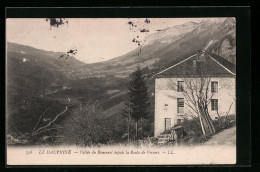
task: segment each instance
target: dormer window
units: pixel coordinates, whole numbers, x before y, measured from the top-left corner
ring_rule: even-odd
[[[194,59],[193,62],[193,67],[196,68],[196,59]]]
[[[201,60],[200,59],[200,55],[198,53],[197,55],[197,61]]]
[[[206,56],[207,55],[203,54],[201,56],[200,54],[199,60],[201,61],[205,61]]]

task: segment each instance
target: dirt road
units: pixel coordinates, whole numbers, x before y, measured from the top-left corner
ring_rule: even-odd
[[[236,126],[232,126],[234,127],[225,130],[213,136],[211,136],[213,137],[204,144],[206,145],[236,145]]]

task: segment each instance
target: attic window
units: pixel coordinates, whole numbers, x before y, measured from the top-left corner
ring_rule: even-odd
[[[205,61],[205,55],[203,53],[200,57],[200,61]]]
[[[194,59],[193,62],[193,67],[196,68],[196,59]]]
[[[201,60],[200,59],[200,55],[197,54],[197,61]]]
[[[168,104],[165,104],[165,106],[168,106]]]

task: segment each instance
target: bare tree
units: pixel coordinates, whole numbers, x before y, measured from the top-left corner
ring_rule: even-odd
[[[198,117],[200,122],[201,128],[204,136],[206,136],[211,135],[215,133],[215,128],[212,123],[212,119],[211,118],[208,111],[208,107],[211,102],[212,97],[215,93],[210,93],[211,74],[210,70],[207,69],[207,65],[205,60],[198,61],[196,61],[196,67],[195,67],[191,69],[185,69],[184,67],[184,72],[182,78],[183,83],[182,90],[183,95],[185,99],[184,104],[189,108],[185,108],[191,113],[192,117]],[[172,86],[176,85],[175,81],[172,78],[170,81]],[[197,55],[197,57],[201,55],[200,51]]]
[[[211,101],[213,94],[209,95],[209,86],[211,79],[210,77],[202,76],[195,78],[183,78],[184,84],[184,88],[183,94],[185,98],[185,105],[187,105],[199,118],[202,130],[204,136],[211,135],[215,133],[215,128],[212,123],[212,120],[209,114],[208,110],[208,106]]]

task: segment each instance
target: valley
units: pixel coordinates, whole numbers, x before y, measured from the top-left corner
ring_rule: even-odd
[[[102,62],[90,64],[86,64],[67,54],[62,52],[56,52],[46,51],[23,45],[12,43],[7,43],[6,71],[7,117],[7,132],[11,139],[7,142],[11,144],[49,144],[54,143],[49,139],[58,138],[63,131],[63,124],[66,119],[74,109],[82,104],[93,103],[97,104],[102,111],[101,119],[114,124],[115,130],[119,130],[124,120],[122,113],[125,96],[127,93],[129,76],[139,65],[148,80],[149,90],[152,94],[154,90],[154,80],[150,77],[154,74],[180,61],[184,58],[193,54],[198,50],[204,49],[211,53],[215,54],[234,64],[236,60],[235,57],[235,19],[207,20],[200,23],[189,23],[169,28],[164,29],[145,38],[144,43],[136,49],[122,56],[116,57],[110,60]]]

